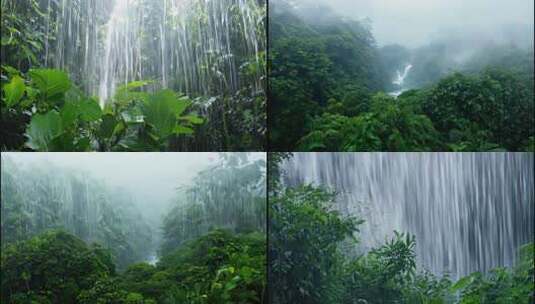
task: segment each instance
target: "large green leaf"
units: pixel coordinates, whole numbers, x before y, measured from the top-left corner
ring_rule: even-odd
[[[153,95],[149,96],[144,108],[145,121],[152,126],[157,136],[161,139],[166,138],[174,133],[177,125],[177,119],[187,108],[191,103],[183,98],[179,99],[173,91],[169,90],[163,90]]]
[[[64,126],[66,127],[72,125],[76,120],[79,114],[79,108],[76,101],[67,101],[63,106],[60,112],[61,118]]]
[[[45,114],[37,114],[33,116],[26,132],[28,139],[26,145],[30,148],[39,151],[48,151],[53,150],[52,140],[63,133],[62,122],[60,115],[57,111],[51,111]]]
[[[69,100],[63,106],[61,110],[61,116],[64,126],[72,125],[78,117],[87,122],[96,121],[102,117],[102,110],[98,104],[94,99],[82,99],[77,101],[73,101]]]
[[[102,114],[102,110],[99,105],[97,101],[91,98],[89,99],[84,100],[79,104],[80,110],[81,118],[86,121],[88,122],[95,121],[101,118]]]
[[[30,69],[30,75],[34,83],[46,99],[56,99],[62,97],[64,93],[68,91],[71,87],[71,83],[68,76],[65,72],[59,70],[47,69]]]
[[[20,76],[16,75],[11,79],[10,83],[6,84],[3,89],[4,90],[5,98],[5,102],[8,107],[11,107],[17,104],[23,96],[26,89],[26,87],[23,80]]]
[[[180,117],[191,104],[191,102],[188,98],[184,96],[180,96],[179,98],[178,96],[177,102],[174,103],[174,107],[173,108],[174,114],[177,118]],[[172,91],[168,91],[170,92],[174,94]]]

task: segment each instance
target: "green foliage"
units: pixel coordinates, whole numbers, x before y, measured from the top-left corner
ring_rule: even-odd
[[[301,15],[301,11],[282,1],[277,1],[271,4],[270,15],[270,47],[269,58],[270,80],[270,131],[272,148],[278,151],[287,151],[294,150],[299,140],[312,130],[314,117],[331,110],[329,107],[339,108],[332,114],[356,115],[366,110],[369,99],[369,93],[384,87],[384,73],[379,63],[379,55],[369,28],[363,23],[339,18],[326,7],[314,8],[310,7],[302,8],[307,11]],[[333,103],[327,102],[332,99],[338,101]]]
[[[180,246],[184,242],[192,238],[199,237],[214,227],[230,229],[237,232],[264,231],[266,211],[265,202],[265,160],[250,160],[247,153],[235,153],[233,154],[221,154],[221,161],[208,169],[198,173],[192,185],[184,189],[179,193],[176,203],[164,219],[163,231],[164,235],[161,250],[161,254],[166,254]]]
[[[508,150],[517,151],[522,150],[524,141],[535,133],[535,120],[532,114],[534,110],[533,91],[532,84],[521,80],[518,76],[508,71],[496,70],[488,70],[478,76],[468,76],[460,74],[455,74],[444,79],[431,89],[428,95],[422,102],[422,110],[430,117],[437,130],[441,133],[442,141],[464,146],[466,150],[491,150],[495,147],[501,147]]]
[[[160,69],[153,64],[171,64],[162,60],[162,50],[154,47],[154,37],[160,37],[160,30],[164,31],[167,40],[174,41],[182,48],[176,65],[164,73],[165,84],[138,80],[119,89],[116,96],[100,103],[119,103],[119,107],[110,106],[104,111],[105,118],[88,121],[68,119],[68,125],[53,143],[46,143],[47,148],[52,151],[241,151],[259,150],[266,145],[267,121],[265,36],[266,5],[263,1],[249,0],[240,2],[228,1],[220,6],[197,1],[187,10],[181,10],[180,14],[173,14],[149,0],[138,1],[134,6],[148,13],[139,17],[144,25],[138,36],[136,47],[143,51],[136,65],[147,67],[143,74],[152,79],[161,78]],[[33,114],[44,114],[52,109],[60,113],[64,104],[71,103],[80,103],[69,96],[69,88],[80,87],[84,93],[93,92],[99,82],[94,50],[102,46],[102,35],[98,35],[98,25],[106,22],[110,15],[99,12],[108,8],[76,1],[65,4],[60,1],[32,0],[4,0],[1,5],[2,19],[1,41],[2,85],[2,124],[0,129],[2,150],[31,150],[26,144],[25,132]],[[177,91],[187,92],[192,98],[173,93],[173,103],[149,102],[147,107],[141,106],[141,100],[147,101],[150,94],[157,100],[169,100],[170,96],[164,97],[166,93],[157,91],[161,86]],[[189,105],[179,117],[173,113],[175,105]],[[215,32],[208,19],[224,20]],[[185,40],[179,28],[186,28],[190,33]],[[218,39],[217,48],[211,48],[206,43]],[[61,66],[66,71],[50,70],[49,66]],[[154,116],[156,103],[164,111]],[[227,31],[223,36],[215,34],[224,27]],[[87,111],[96,110],[95,103],[86,103],[92,107]],[[164,57],[173,57],[168,48]],[[161,20],[165,20],[166,27],[161,29]],[[87,96],[82,96],[81,100],[93,100]],[[177,65],[183,72],[175,71]],[[146,114],[148,121],[141,121]]]
[[[156,267],[145,264],[137,264],[130,267],[123,276],[121,286],[126,290],[137,293],[148,299],[155,299],[160,303],[263,303],[265,296],[265,236],[259,233],[241,234],[235,235],[228,231],[222,230],[213,230],[207,234],[189,242],[183,246],[162,258]]]
[[[274,303],[339,303],[341,295],[337,290],[336,284],[339,280],[342,270],[343,259],[338,247],[339,243],[347,238],[351,238],[361,221],[351,218],[344,218],[336,211],[332,209],[334,195],[311,186],[304,186],[296,189],[288,189],[279,195],[270,198],[270,228],[269,247],[270,287],[271,297]]]
[[[45,15],[40,6],[38,0],[24,1],[20,1],[6,0],[1,3],[2,26],[1,27],[1,49],[0,56],[2,64],[8,64],[25,71],[33,64],[38,64],[45,48],[46,32],[46,26]],[[55,39],[51,35],[49,39]]]
[[[36,151],[155,151],[168,150],[173,140],[180,136],[193,136],[195,127],[203,124],[204,120],[195,114],[187,112],[192,102],[186,97],[180,96],[169,90],[164,90],[151,94],[139,90],[149,82],[135,82],[119,89],[112,105],[102,109],[95,99],[87,97],[77,88],[72,86],[67,74],[57,70],[33,69],[28,72],[28,80],[21,79],[19,72],[8,67],[4,67],[11,75],[11,81],[3,86],[2,103],[7,107],[2,107],[2,113],[9,116],[28,117],[30,121],[27,126],[24,134],[27,139],[25,146]],[[4,142],[4,147],[10,149],[22,149],[18,144],[10,144],[15,136],[22,137],[22,133],[14,136],[11,132],[19,133],[22,126],[18,125],[5,131],[9,137]],[[20,139],[12,141],[19,143]]]
[[[38,114],[33,117],[26,133],[28,139],[27,146],[35,150],[42,151],[49,151],[54,150],[52,143],[54,139],[62,134],[62,121],[59,113],[53,110],[45,114]]]
[[[529,150],[535,129],[533,93],[532,86],[520,75],[508,71],[489,69],[477,76],[455,74],[445,78],[429,89],[408,91],[395,98],[379,93],[375,94],[366,105],[366,110],[354,117],[346,116],[348,106],[331,99],[327,108],[327,112],[311,120],[311,131],[300,139],[298,149],[306,151],[439,151],[443,150],[462,151],[516,151]]]
[[[55,303],[74,303],[79,293],[83,290],[90,289],[96,281],[114,273],[114,266],[109,264],[108,254],[97,248],[90,248],[81,240],[69,234],[59,231],[50,231],[29,240],[16,243],[3,248],[1,257],[2,283],[2,301],[8,303],[16,299],[21,299],[29,296],[34,297],[41,297],[44,302]]]
[[[472,57],[461,64],[455,58],[456,42],[442,41],[411,50],[399,45],[389,45],[377,48],[366,21],[356,22],[333,14],[327,7],[303,5],[296,8],[287,1],[281,0],[273,2],[270,11],[270,62],[270,142],[272,150],[279,151],[517,151],[531,150],[532,145],[530,139],[535,133],[533,82],[533,49],[520,49],[513,46],[497,46],[483,50],[476,50]],[[402,87],[390,83],[409,62],[413,65]],[[381,90],[394,91],[409,88],[421,88],[403,93],[396,98],[386,96]],[[463,72],[451,74],[452,69]]]
[[[268,180],[268,187],[269,195],[273,195],[281,190],[281,186],[280,183],[282,172],[281,168],[281,164],[284,160],[288,159],[292,156],[292,152],[271,152],[267,154],[268,160],[268,173],[269,171]]]
[[[256,90],[252,86],[248,88],[240,90],[230,96],[223,96],[204,98],[202,102],[197,105],[200,112],[207,112],[207,117],[208,123],[200,127],[195,138],[187,148],[189,149],[219,151],[244,151],[259,150],[259,147],[265,147],[267,130],[266,126],[267,112],[267,104],[265,92]]]
[[[5,85],[3,89],[4,90],[6,106],[10,107],[18,103],[24,94],[26,89],[26,87],[22,78],[17,75],[16,75],[12,78],[10,83]]]
[[[71,88],[71,83],[67,73],[58,70],[46,69],[37,69],[35,70],[30,70],[28,75],[32,78],[32,83],[39,92],[38,98],[44,101],[55,101],[58,99],[62,99],[64,94]]]
[[[152,230],[143,219],[137,210],[130,207],[131,202],[130,197],[121,191],[113,190],[103,186],[99,181],[88,176],[81,176],[55,166],[39,166],[31,165],[23,166],[7,156],[2,155],[1,168],[1,234],[3,246],[27,239],[51,229],[62,228],[87,242],[97,241],[112,252],[113,258],[119,269],[124,269],[129,264],[144,259],[151,249]]]
[[[198,121],[194,119],[185,119],[181,117],[183,113],[190,104],[186,98],[178,102],[174,92],[169,90],[165,90],[149,97],[144,107],[145,120],[153,129],[156,135],[161,138],[166,138],[174,134],[192,134],[194,130],[178,124],[177,118],[192,121]],[[202,123],[202,119],[198,120]]]
[[[438,135],[429,119],[423,115],[416,114],[411,105],[393,98],[382,93],[378,93],[372,97],[369,112],[360,115],[352,118],[335,114],[326,113],[313,122],[313,131],[301,139],[299,149],[310,151],[331,151],[335,150],[352,151],[424,151],[436,149],[438,145],[436,139]]]
[[[534,282],[535,274],[533,261],[535,257],[534,252],[535,245],[532,243],[521,247],[519,261],[517,265],[514,269],[498,268],[494,269],[488,274],[484,274],[477,272],[461,279],[451,286],[451,290],[455,292],[460,291],[461,298],[459,303],[463,304],[484,303],[494,303],[498,304],[505,303],[531,303],[535,300],[534,295]]]
[[[535,270],[534,259],[535,245],[531,243],[523,246],[520,250],[516,265],[512,268],[497,268],[486,274],[475,272],[453,283],[447,274],[442,277],[438,277],[417,268],[415,251],[416,241],[414,236],[394,231],[394,236],[379,247],[364,253],[357,247],[358,227],[362,222],[342,215],[335,210],[335,195],[319,188],[304,185],[288,188],[269,191],[270,217],[269,242],[269,287],[272,303],[341,303],[345,304],[364,303],[466,304],[485,303],[533,303]],[[279,163],[289,155],[277,153],[270,160],[269,168],[274,168],[279,175]]]
[[[1,257],[2,285],[2,302],[11,303],[24,303],[139,304],[172,303],[264,303],[266,286],[265,247],[265,235],[260,233],[236,234],[222,230],[214,230],[164,257],[156,267],[143,263],[131,265],[123,274],[116,275],[110,252],[96,245],[89,247],[81,240],[63,231],[48,231],[27,241],[21,241],[3,248]]]
[[[365,256],[361,256],[355,260],[350,262],[345,270],[346,274],[345,283],[347,292],[345,301],[351,304],[351,299],[364,300],[370,303],[395,303],[397,299],[402,299],[406,288],[412,285],[416,269],[414,249],[415,243],[414,237],[395,232],[395,237],[384,245],[379,248],[373,250]]]

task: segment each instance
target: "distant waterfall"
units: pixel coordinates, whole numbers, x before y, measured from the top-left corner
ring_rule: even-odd
[[[454,278],[476,271],[485,271],[498,266],[510,266],[514,264],[518,247],[533,240],[534,234],[533,224],[535,220],[533,216],[535,200],[534,189],[534,155],[527,153],[296,153],[293,158],[285,164],[286,177],[285,183],[289,185],[308,183],[327,186],[339,192],[337,209],[346,214],[352,214],[366,220],[359,238],[363,251],[378,246],[396,230],[415,234],[417,243],[416,251],[419,264],[436,274],[450,273]]]
[[[240,89],[244,80],[240,68],[247,62],[260,62],[265,45],[262,0],[99,0],[89,1],[65,0],[54,1],[39,0],[41,6],[48,15],[46,25],[47,32],[45,57],[43,61],[50,67],[67,70],[78,85],[91,95],[99,96],[102,105],[113,96],[117,87],[134,80],[155,80],[157,87],[166,87],[193,95],[216,95],[228,92],[233,93]],[[261,79],[266,75],[260,70],[246,76],[254,78],[255,90],[262,90]]]
[[[401,73],[398,69],[397,74],[397,78],[393,81],[393,85],[394,84],[401,86],[403,85],[405,79],[408,75],[413,66],[411,65],[413,64],[407,64],[405,67],[403,72]]]
[[[399,88],[396,91],[389,93],[391,96],[397,97],[398,96],[406,90],[406,88],[404,88],[404,83],[406,78],[410,72],[413,67],[413,65],[409,63],[410,64],[406,64],[404,69],[403,72],[402,72],[398,70],[396,72],[397,76],[396,77],[391,83],[395,85]]]

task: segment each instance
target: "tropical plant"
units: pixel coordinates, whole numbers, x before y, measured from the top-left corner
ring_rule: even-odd
[[[115,97],[115,102],[102,109],[94,98],[88,98],[78,89],[72,86],[67,74],[59,70],[35,69],[28,72],[28,80],[23,79],[21,74],[13,68],[5,67],[11,78],[3,87],[2,109],[3,113],[29,119],[24,135],[26,138],[25,147],[37,151],[87,151],[91,150],[110,151],[159,151],[168,149],[171,140],[178,136],[191,136],[194,132],[194,126],[202,124],[204,120],[193,113],[186,113],[192,102],[187,97],[178,95],[168,89],[152,93],[140,91],[141,87],[148,85],[148,82],[134,82],[120,88]],[[6,137],[18,131],[8,129]],[[9,149],[18,148],[16,145],[4,146]],[[21,126],[14,126],[20,131]],[[8,139],[6,143],[14,142]]]

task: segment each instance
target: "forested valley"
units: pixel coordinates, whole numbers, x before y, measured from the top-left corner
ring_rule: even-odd
[[[277,151],[533,151],[535,142],[533,25],[519,23],[500,32],[472,32],[469,25],[462,27],[462,32],[439,36],[422,44],[413,46],[410,42],[379,45],[373,34],[375,24],[382,20],[360,19],[342,14],[332,8],[340,3],[347,2],[346,6],[359,13],[358,5],[366,6],[367,1],[344,1],[324,2],[275,0],[270,2],[269,31],[270,145]],[[402,28],[412,23],[411,17],[399,15],[396,20],[405,20],[396,26]],[[418,7],[414,1],[414,19],[425,19],[424,12],[417,14]],[[460,14],[456,6],[452,2],[451,10]],[[389,28],[392,36],[400,29]]]
[[[2,153],[1,186],[1,303],[137,303],[263,303],[266,298],[266,203],[265,155],[260,154],[195,154],[158,156],[104,155],[88,159],[80,155],[57,157],[38,154]],[[126,174],[110,172],[109,165],[134,168]],[[158,180],[159,176],[143,176],[144,172],[160,172],[162,178],[171,179],[166,183]],[[124,185],[125,180],[143,181],[133,185]],[[168,191],[170,202],[157,202],[165,196]],[[152,158],[151,164],[140,164],[139,160]],[[81,162],[91,163],[84,172]],[[165,169],[169,165],[178,163],[183,165]],[[103,176],[97,172],[109,172]],[[115,181],[108,178],[115,175]]]
[[[534,303],[535,285],[533,212],[535,197],[533,189],[533,155],[526,153],[443,153],[298,153],[274,152],[269,154],[269,287],[271,303],[372,304],[378,303],[445,304],[515,303],[524,304]],[[425,168],[430,162],[433,170]],[[504,165],[509,169],[501,171]]]
[[[111,0],[82,1],[72,0],[6,0],[1,2],[2,25],[1,30],[1,149],[11,151],[255,151],[265,148],[266,116],[265,78],[266,34],[265,28],[266,6],[265,0]]]

